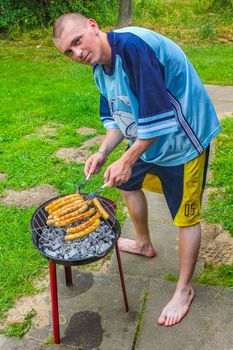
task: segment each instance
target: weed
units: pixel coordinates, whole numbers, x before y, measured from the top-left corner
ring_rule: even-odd
[[[45,344],[50,345],[50,344],[54,344],[54,340],[52,335],[50,335],[50,337],[49,335],[45,341],[44,340]]]
[[[13,336],[21,338],[27,333],[31,326],[32,322],[32,318],[36,316],[36,312],[33,308],[31,311],[27,313],[24,317],[24,320],[21,322],[15,322],[8,324],[7,328],[2,331],[2,333],[8,336]]]
[[[213,23],[204,21],[206,22],[201,23],[198,28],[198,34],[200,38],[200,39],[204,40],[205,39],[215,39],[217,35],[216,29],[215,28],[213,24]]]
[[[206,264],[205,268],[204,269],[199,277],[195,282],[201,284],[211,285],[215,285],[233,288],[233,266],[222,265],[218,267],[214,266],[210,264]]]
[[[164,276],[164,279],[168,281],[178,281],[178,276],[175,275],[170,273],[166,273]]]
[[[143,324],[143,319],[145,308],[149,293],[148,290],[148,288],[144,288],[142,296],[140,302],[140,309],[138,317],[136,324],[135,332],[134,337],[134,338],[131,350],[134,350],[136,345],[137,340],[140,334]]]

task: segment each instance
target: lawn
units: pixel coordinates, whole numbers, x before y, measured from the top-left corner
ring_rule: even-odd
[[[233,209],[233,175],[232,177],[233,169],[233,118],[226,118],[221,122],[222,132],[217,136],[215,151],[215,155],[210,167],[212,171],[211,179],[208,184],[210,191],[208,206],[203,212],[205,219],[210,222],[219,223],[233,235],[233,215],[232,217]]]
[[[75,129],[84,126],[97,128],[96,134],[103,134],[104,130],[98,118],[98,93],[93,81],[91,69],[77,64],[60,55],[51,45],[50,39],[40,37],[29,40],[27,35],[27,40],[1,41],[0,50],[0,67],[1,71],[0,90],[1,101],[0,110],[0,172],[6,173],[6,179],[0,182],[0,193],[9,188],[19,191],[43,184],[54,185],[61,194],[73,192],[79,182],[83,180],[83,166],[75,163],[67,164],[53,155],[60,147],[78,147],[89,137],[77,134]],[[37,292],[32,282],[47,263],[32,246],[29,227],[30,218],[35,208],[21,209],[0,205],[0,266],[0,316],[12,306],[16,296]],[[217,21],[221,20],[220,16],[201,30],[195,40],[194,26],[190,27],[190,21],[184,12],[180,32],[175,23],[175,11],[170,22],[165,27],[167,15],[162,17],[161,10],[153,23],[151,14],[147,17],[148,27],[153,28],[175,39],[180,43],[197,70],[203,82],[209,84],[233,85],[232,44],[224,39],[221,43],[221,36],[212,33]],[[232,172],[232,120],[223,123],[223,131],[218,140],[216,159],[213,163],[213,178],[211,185],[219,187],[221,200],[212,197],[209,208],[204,214],[207,219],[219,222],[218,218],[221,217],[221,223],[232,232],[232,184],[230,180]],[[43,126],[54,127],[56,131],[45,138],[41,137],[41,131]],[[103,183],[101,175],[95,177],[92,183],[93,189]],[[109,162],[119,157],[123,150],[124,145],[110,157]],[[116,190],[106,190],[105,194],[111,193],[111,197],[120,203]],[[118,216],[122,219],[121,205],[119,205]],[[223,23],[218,22],[221,28],[226,28]],[[134,18],[134,25],[141,24]],[[188,12],[190,8],[185,5],[184,7]],[[190,28],[191,33],[184,29]],[[97,145],[90,149],[96,150]]]
[[[56,150],[62,147],[78,146],[89,137],[77,134],[75,130],[81,126],[92,127],[96,128],[98,134],[105,132],[98,117],[98,94],[93,82],[91,68],[80,66],[67,60],[57,53],[55,49],[50,47],[43,48],[29,47],[3,43],[0,50],[1,68],[0,92],[1,96],[0,116],[1,120],[0,129],[0,171],[7,175],[6,179],[0,182],[0,193],[9,188],[19,191],[39,185],[46,184],[54,185],[61,194],[74,192],[77,184],[84,180],[83,165],[75,163],[68,164],[53,155]],[[1,221],[0,232],[0,316],[11,306],[16,295],[36,292],[33,283],[33,278],[40,273],[40,269],[46,265],[46,261],[32,246],[29,227],[30,218],[35,208],[21,209],[0,205],[0,217]],[[40,135],[42,126],[56,127],[56,132],[44,139]],[[92,189],[103,183],[103,176],[95,176],[92,182]],[[109,162],[113,161],[122,151],[121,147],[110,157]],[[117,200],[118,194],[114,189],[110,191],[113,199]],[[93,151],[98,145],[92,147]]]

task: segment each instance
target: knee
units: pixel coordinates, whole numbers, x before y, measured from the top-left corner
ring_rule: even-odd
[[[122,197],[127,199],[128,198],[130,197],[130,191],[120,190],[121,195]]]
[[[143,195],[143,191],[140,189],[141,190],[136,190],[130,191],[120,190],[120,192],[123,198],[127,200],[128,199],[132,199],[130,198],[135,199],[137,196],[137,199],[139,194],[140,196],[141,192]]]

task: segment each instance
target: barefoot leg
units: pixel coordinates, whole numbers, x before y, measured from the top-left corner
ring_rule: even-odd
[[[156,253],[151,241],[149,233],[148,220],[148,210],[147,201],[143,191],[142,190],[130,191],[122,191],[121,189],[121,193],[126,204],[134,226],[136,235],[136,241],[123,238],[119,239],[119,248],[121,251],[148,256],[148,257],[152,257],[156,255]]]
[[[187,313],[194,297],[194,291],[191,285],[191,281],[192,277],[195,267],[197,259],[199,249],[200,245],[201,233],[201,228],[200,223],[192,226],[186,227],[180,227],[179,243],[180,263],[180,274],[175,293],[174,294],[170,302],[166,305],[161,314],[158,320],[158,323],[165,326],[171,326],[181,321],[181,320]]]

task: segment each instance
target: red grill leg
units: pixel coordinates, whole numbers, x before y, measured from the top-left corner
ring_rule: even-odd
[[[51,297],[52,311],[53,332],[54,340],[55,344],[59,344],[60,342],[59,323],[59,315],[58,304],[57,285],[56,266],[56,264],[51,260],[49,260],[50,280]]]
[[[65,272],[66,284],[67,286],[71,286],[72,284],[72,273],[71,266],[65,266]]]
[[[118,246],[118,242],[116,242],[115,246],[117,259],[119,272],[120,276],[121,283],[122,289],[124,300],[126,312],[130,311],[129,310],[128,304],[128,300],[125,285],[123,271],[122,267],[120,254]]]

